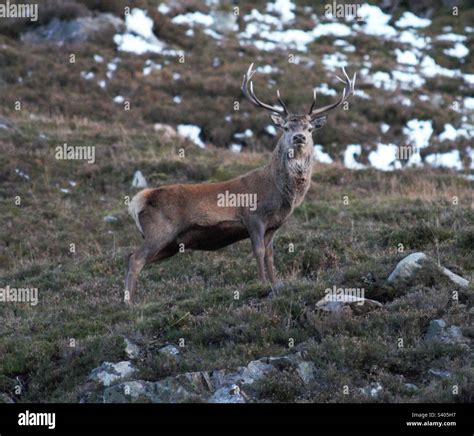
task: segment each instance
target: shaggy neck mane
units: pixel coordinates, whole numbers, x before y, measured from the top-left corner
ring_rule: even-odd
[[[310,184],[312,169],[312,148],[310,153],[297,158],[290,158],[283,144],[283,135],[279,141],[273,153],[270,165],[272,175],[278,189],[283,196],[289,203],[293,203],[297,194],[305,193]]]

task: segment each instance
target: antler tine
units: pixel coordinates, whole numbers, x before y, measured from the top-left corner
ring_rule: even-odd
[[[352,81],[348,75],[344,67],[342,67],[342,71],[345,77],[345,80],[336,75],[336,78],[343,83],[345,86],[342,93],[342,97],[338,101],[334,103],[315,110],[310,109],[310,115],[312,116],[321,114],[336,108],[345,102],[355,91],[355,86],[356,74],[355,72]],[[314,100],[313,102],[312,109],[314,106]]]
[[[253,69],[253,62],[249,67],[247,71],[244,75],[242,84],[241,89],[246,98],[250,100],[254,105],[261,107],[275,113],[286,116],[288,114],[286,106],[279,100],[282,105],[282,109],[269,105],[263,102],[257,98],[253,89],[253,83],[251,79],[255,73],[257,69]]]
[[[309,111],[309,114],[311,114],[314,108],[316,103],[317,93],[316,88],[314,88],[313,91],[313,101]]]
[[[283,109],[286,115],[287,113],[288,115],[288,110],[286,105],[283,101],[280,95],[280,91],[278,89],[277,92],[277,97],[279,102]]]

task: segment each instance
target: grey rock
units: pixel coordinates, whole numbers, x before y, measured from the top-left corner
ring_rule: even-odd
[[[407,280],[413,277],[415,273],[423,267],[423,264],[429,260],[428,256],[421,252],[417,252],[409,255],[400,261],[392,272],[387,279],[388,283],[393,283],[397,282],[401,280]]]
[[[445,321],[441,319],[436,319],[438,320],[432,320],[429,325],[427,331],[425,335],[425,339],[430,340],[435,338],[445,329],[447,325]]]
[[[405,383],[404,386],[408,391],[415,392],[419,391],[419,387],[412,383]]]
[[[139,348],[136,344],[129,340],[130,339],[125,338],[125,345],[126,343],[125,351],[127,355],[130,359],[134,359],[138,357],[140,352]]]
[[[450,377],[451,376],[451,372],[446,370],[438,369],[429,369],[429,371],[428,371],[430,374],[442,379],[445,379]]]
[[[383,389],[382,385],[378,382],[374,383],[371,383],[368,387],[360,388],[360,392],[364,395],[368,396],[372,398],[376,398],[383,390]]]
[[[147,182],[142,172],[138,170],[134,173],[134,174],[132,182],[132,187],[139,188],[146,188],[147,186]]]
[[[429,342],[432,341],[445,343],[450,344],[467,344],[468,339],[463,336],[461,328],[458,326],[453,325],[447,328],[447,325],[445,321],[441,319],[432,320],[428,326],[427,330],[425,334],[424,339]]]
[[[38,43],[51,42],[59,44],[85,42],[104,32],[119,32],[124,30],[125,25],[122,19],[110,13],[103,13],[93,17],[81,17],[71,20],[61,20],[57,18],[52,19],[48,24],[36,28],[23,34],[20,39],[24,42],[33,43]]]
[[[136,370],[129,361],[123,361],[116,363],[104,362],[97,368],[93,369],[89,377],[90,379],[98,382],[106,386],[110,386],[114,382],[123,378],[128,377],[133,374]]]
[[[0,393],[0,404],[11,404],[15,403],[15,402],[8,394],[4,393]]]
[[[217,389],[215,393],[209,398],[208,403],[246,403],[245,399],[240,390],[239,386],[235,384],[231,385],[222,387]]]
[[[409,255],[400,261],[390,275],[387,280],[388,283],[395,284],[401,283],[405,281],[413,279],[420,270],[429,265],[434,266],[439,270],[439,272],[447,277],[455,284],[466,289],[469,285],[469,281],[458,275],[446,268],[438,265],[425,254],[421,252],[417,252]]]
[[[306,361],[303,361],[298,364],[297,368],[297,372],[300,377],[305,384],[309,384],[310,383],[314,380],[316,373],[316,367],[314,363]]]
[[[163,347],[158,350],[159,353],[164,354],[170,356],[177,356],[179,353],[179,349],[172,345],[168,345]]]

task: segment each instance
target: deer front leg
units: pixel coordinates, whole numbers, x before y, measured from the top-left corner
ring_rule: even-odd
[[[266,278],[264,264],[265,253],[264,232],[264,225],[259,220],[255,220],[250,223],[248,231],[249,231],[251,241],[253,250],[257,263],[257,269],[259,278],[262,282],[266,283]]]
[[[273,286],[277,283],[274,266],[273,253],[273,240],[274,232],[272,231],[266,233],[264,238],[265,248],[265,264],[268,277]]]

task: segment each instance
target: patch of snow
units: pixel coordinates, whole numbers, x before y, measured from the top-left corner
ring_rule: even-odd
[[[403,128],[403,132],[407,137],[408,143],[418,149],[427,147],[429,145],[429,141],[433,133],[432,120],[426,120],[426,121],[415,119],[413,119],[407,122],[407,126]]]
[[[161,64],[157,64],[150,59],[147,59],[145,63],[145,65],[143,69],[143,75],[147,76],[147,75],[151,74],[151,72],[156,70],[160,70],[162,69],[162,65]]]
[[[369,153],[368,159],[370,163],[373,167],[383,171],[390,171],[394,169],[399,169],[402,167],[401,162],[397,159],[398,151],[398,147],[394,144],[387,144],[377,143],[377,149]]]
[[[361,155],[362,149],[361,145],[357,144],[352,144],[348,145],[344,153],[344,164],[347,168],[352,169],[364,169],[365,167],[366,166],[361,163],[356,161],[355,157]]]
[[[294,14],[295,7],[294,3],[290,0],[275,0],[275,2],[267,3],[267,12],[273,13],[277,13],[280,17],[282,23],[288,23],[292,22],[295,18],[295,12]]]
[[[278,71],[278,68],[271,65],[264,65],[256,68],[256,71],[260,73],[266,74],[270,74]]]
[[[323,151],[323,146],[319,144],[315,144],[317,145],[314,145],[314,159],[319,162],[323,163],[328,164],[332,163],[333,161],[329,154]]]
[[[214,25],[214,20],[212,16],[208,15],[202,13],[197,11],[197,12],[188,13],[175,16],[171,20],[174,24],[185,25],[192,27],[197,24],[197,25],[206,26],[206,27]]]
[[[410,27],[417,28],[423,28],[427,27],[431,24],[431,20],[426,18],[421,18],[412,13],[407,11],[403,14],[395,24],[397,27],[404,28]]]
[[[364,33],[369,35],[380,36],[388,38],[397,36],[397,31],[387,23],[391,20],[391,15],[384,13],[379,7],[365,3],[358,8],[358,16],[366,23],[362,24],[357,24],[353,27],[357,30],[360,30]]]
[[[233,151],[235,153],[240,153],[242,149],[242,145],[241,144],[233,143],[230,147],[231,151]]]
[[[113,101],[118,104],[120,104],[124,102],[125,100],[123,96],[119,95],[115,96],[117,97],[114,97]]]
[[[469,53],[469,49],[463,44],[459,42],[457,42],[454,47],[447,49],[443,50],[443,53],[449,56],[458,58],[462,58],[466,57]]]
[[[249,138],[253,136],[253,134],[252,130],[248,129],[247,129],[243,132],[239,133],[235,133],[233,136],[238,139],[240,139]]]
[[[452,141],[456,139],[461,136],[468,138],[470,137],[469,133],[466,128],[462,128],[456,129],[453,125],[449,124],[445,124],[444,126],[444,130],[439,136],[440,141],[450,140]]]
[[[341,23],[336,22],[332,23],[325,23],[319,24],[313,29],[312,34],[314,38],[318,38],[322,36],[328,36],[343,37],[350,36],[352,32],[350,27]],[[347,45],[347,42],[344,44]]]
[[[106,87],[106,81],[104,80],[100,80],[99,82],[98,80],[98,85],[103,89],[107,88]]]
[[[395,53],[397,57],[397,62],[403,64],[412,65],[416,65],[418,64],[418,60],[414,52],[409,50],[403,51],[397,49],[396,48]]]
[[[387,133],[390,128],[390,125],[389,125],[385,123],[381,123],[380,125],[380,129],[383,134]]]
[[[421,36],[415,32],[408,30],[404,30],[406,31],[401,32],[397,40],[402,43],[407,44],[419,49],[424,49],[429,48],[431,40],[429,37]]]
[[[323,95],[330,96],[335,96],[337,95],[337,91],[334,89],[328,87],[327,83],[322,83],[322,84],[315,88],[316,91],[319,95],[319,93]]]
[[[393,77],[397,82],[399,82],[402,89],[412,90],[419,87],[423,86],[425,82],[425,79],[416,73],[405,72],[403,71],[395,70],[391,72]]]
[[[272,125],[268,125],[265,127],[265,131],[269,134],[273,136],[276,136],[277,132],[277,129]]]
[[[165,3],[161,3],[158,7],[157,9],[160,13],[165,15],[169,13],[171,10],[171,8]]]
[[[324,66],[326,66],[329,71],[334,71],[339,68],[341,67],[345,67],[348,65],[347,60],[347,56],[341,53],[335,52],[337,53],[324,54],[322,58],[322,62]]]
[[[176,96],[173,98],[173,102],[176,104],[180,104],[182,101],[182,97],[180,96]]]
[[[181,124],[177,126],[177,130],[180,135],[183,136],[192,141],[201,148],[205,148],[205,146],[201,139],[200,140],[201,129],[200,127],[193,125],[191,125]]]
[[[440,41],[458,42],[462,42],[466,41],[467,37],[467,36],[459,34],[450,33],[446,33],[437,36],[436,39]]]
[[[467,97],[463,100],[463,104],[466,109],[474,110],[474,97]]]
[[[82,71],[80,76],[87,80],[92,80],[95,76],[95,74],[93,72],[89,71],[90,72]]]
[[[429,155],[425,157],[425,161],[434,167],[441,168],[448,168],[462,171],[463,167],[459,150],[453,150],[445,153],[437,153]]]
[[[101,55],[95,54],[94,57],[95,62],[100,63],[101,63],[105,60],[104,59]]]
[[[119,50],[134,53],[139,55],[148,52],[150,52],[173,55],[177,54],[174,50],[165,50],[165,44],[156,37],[153,32],[153,20],[147,16],[147,12],[139,8],[135,8],[125,17],[126,31],[124,34],[118,34],[114,35],[114,41],[117,45]]]

